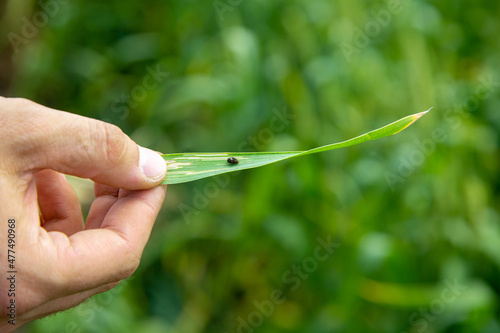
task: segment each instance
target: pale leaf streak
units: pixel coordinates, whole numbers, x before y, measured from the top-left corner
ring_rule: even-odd
[[[214,156],[212,157],[221,156],[227,156],[230,154],[228,153],[224,153],[210,154],[206,153],[208,154],[198,154],[194,156],[203,157],[210,157]]]
[[[183,167],[183,166],[187,166],[192,164],[190,163],[170,163],[167,165],[167,169],[179,169]]]

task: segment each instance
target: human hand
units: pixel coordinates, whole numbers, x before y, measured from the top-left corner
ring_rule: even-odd
[[[138,146],[116,126],[80,116],[50,109],[27,100],[0,97],[0,290],[0,332],[10,332],[27,322],[74,306],[95,294],[107,291],[132,274],[136,269],[165,196],[166,186],[158,186],[165,177],[167,166],[159,154]],[[63,174],[89,178],[95,182],[95,196],[85,224],[77,196]],[[11,318],[11,299],[15,300],[15,326],[8,323]],[[7,239],[14,220],[15,244]],[[12,275],[7,271],[15,271],[15,280],[7,280]],[[15,257],[13,269],[7,261]],[[15,297],[10,297],[14,285]]]

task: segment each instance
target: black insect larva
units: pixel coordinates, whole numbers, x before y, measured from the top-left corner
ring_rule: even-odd
[[[228,163],[231,164],[238,164],[239,162],[237,158],[233,157],[229,157],[227,160]]]

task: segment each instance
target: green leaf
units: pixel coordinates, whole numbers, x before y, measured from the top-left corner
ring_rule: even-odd
[[[294,157],[332,150],[346,147],[377,139],[395,134],[405,129],[429,111],[429,110],[402,118],[402,119],[380,128],[343,142],[336,143],[304,151],[272,152],[232,152],[210,153],[184,153],[168,154],[162,155],[166,162],[168,171],[163,184],[177,184],[196,180],[220,174],[258,167]],[[238,158],[239,164],[231,164],[226,160],[230,157]]]

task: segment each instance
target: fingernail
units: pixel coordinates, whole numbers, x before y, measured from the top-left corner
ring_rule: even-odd
[[[139,166],[143,174],[147,177],[155,180],[164,174],[167,168],[165,160],[161,156],[161,155],[152,150],[139,146],[140,157]]]

